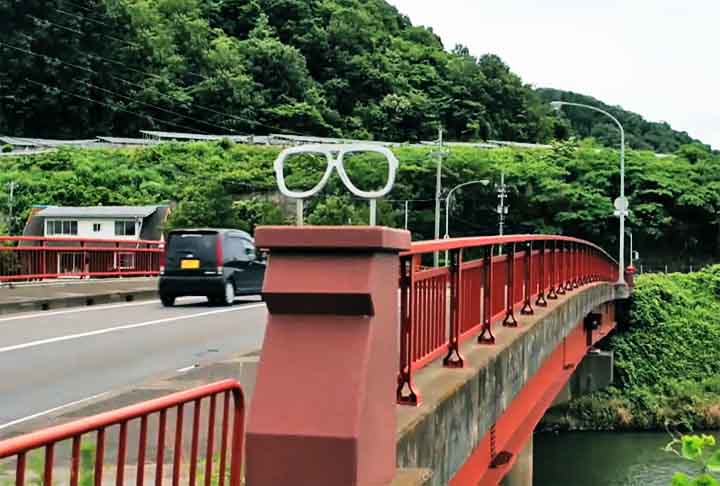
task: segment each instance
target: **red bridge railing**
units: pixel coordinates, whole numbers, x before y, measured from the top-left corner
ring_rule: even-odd
[[[512,236],[463,238],[413,243],[410,251],[402,254],[400,271],[401,313],[400,356],[397,398],[399,404],[418,405],[419,397],[413,388],[412,372],[442,356],[445,367],[463,367],[463,359],[459,350],[460,344],[476,335],[479,344],[494,344],[493,323],[502,320],[503,326],[518,326],[517,314],[526,315],[535,313],[533,306],[545,307],[548,300],[592,282],[617,280],[617,264],[604,250],[589,242],[569,237],[537,235],[514,235]],[[434,252],[446,252],[446,267],[424,268],[421,263]]]
[[[38,237],[16,237],[0,236],[0,282],[22,281],[74,277],[150,276],[159,274],[163,250],[161,241]]]
[[[15,457],[15,486],[41,483],[47,485],[62,483],[76,486],[80,483],[109,484],[124,485],[134,467],[135,484],[143,486],[146,475],[155,475],[148,483],[160,486],[166,478],[165,467],[171,472],[173,486],[188,476],[189,484],[212,484],[237,486],[241,484],[244,423],[244,399],[239,383],[233,380],[226,380],[141,403],[36,432],[0,441],[0,460]],[[81,466],[81,443],[84,435],[95,434],[91,465],[92,471],[82,471]],[[185,410],[190,408],[192,403],[192,418],[189,449],[184,433]],[[66,456],[68,478],[59,478],[59,463]],[[62,442],[71,440],[69,455],[60,447]],[[169,438],[167,422],[173,418],[176,424]],[[35,450],[43,455],[41,462],[31,455]],[[166,442],[172,438],[171,455],[167,450]],[[136,448],[129,447],[130,437],[135,438]],[[183,452],[190,454],[183,468]],[[149,438],[153,434],[156,438],[149,448]],[[206,424],[201,430],[200,422],[204,415]],[[35,470],[31,465],[40,463],[40,470]],[[111,440],[110,431],[116,432],[115,440]],[[155,468],[147,468],[153,458]],[[1,481],[7,474],[0,472]]]

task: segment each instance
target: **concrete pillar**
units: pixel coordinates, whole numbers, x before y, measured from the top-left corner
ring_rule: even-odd
[[[409,232],[376,227],[262,227],[256,231],[256,247],[270,250],[263,295],[268,307],[269,317],[249,414],[246,454],[246,479],[248,486],[387,485],[394,479],[396,464],[396,412],[395,408],[398,361],[398,307],[399,251],[410,248]]]
[[[534,440],[532,434],[525,446],[518,456],[510,472],[505,476],[501,482],[502,486],[533,486],[533,446]]]

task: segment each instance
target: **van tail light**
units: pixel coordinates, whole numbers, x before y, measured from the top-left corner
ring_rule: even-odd
[[[218,234],[216,240],[216,255],[217,273],[222,275],[223,271],[223,256],[222,243],[222,239],[220,234]]]

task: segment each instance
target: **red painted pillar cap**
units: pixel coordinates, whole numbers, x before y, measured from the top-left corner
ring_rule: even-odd
[[[261,226],[256,229],[255,236],[255,242],[257,247],[270,250],[323,249],[385,251],[396,252],[410,250],[411,239],[408,231],[382,227],[360,226],[304,226],[300,227],[288,226]]]

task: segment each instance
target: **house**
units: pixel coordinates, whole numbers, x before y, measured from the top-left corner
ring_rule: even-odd
[[[164,205],[152,205],[150,206],[105,206],[83,207],[38,206],[33,209],[24,230],[23,236],[69,237],[73,238],[126,240],[130,243],[139,240],[162,240],[162,228],[169,214],[169,207]]]

